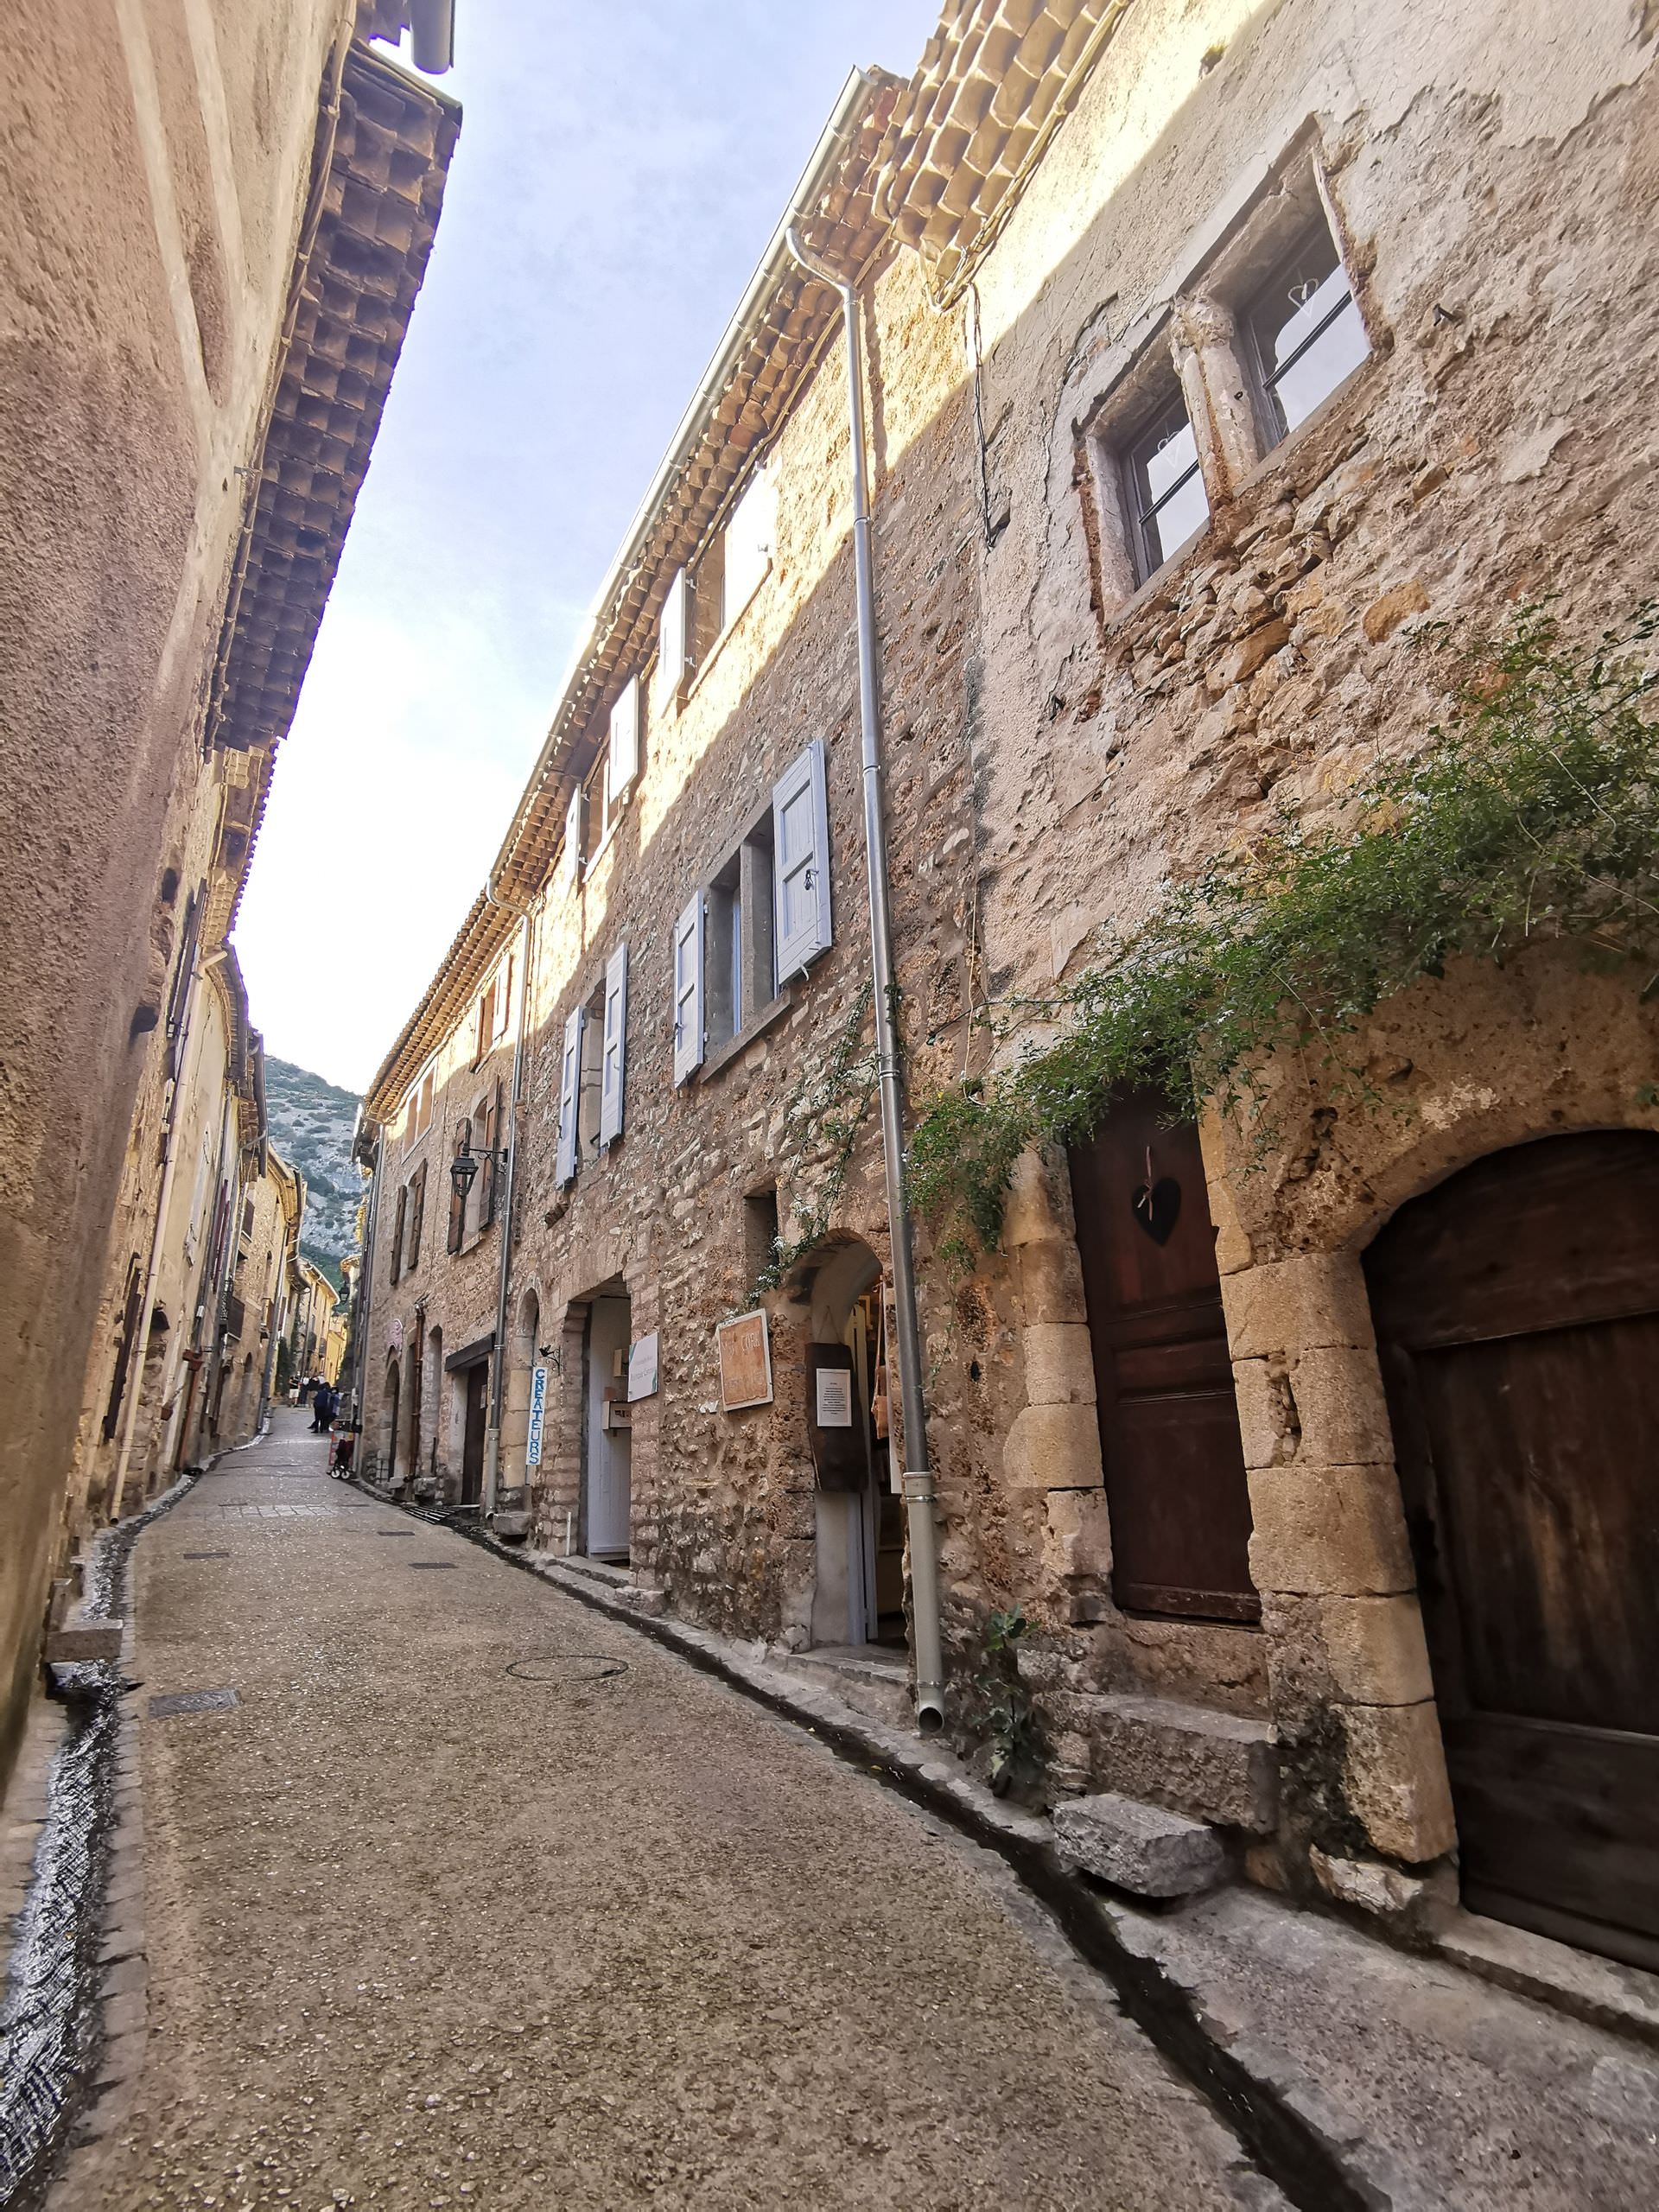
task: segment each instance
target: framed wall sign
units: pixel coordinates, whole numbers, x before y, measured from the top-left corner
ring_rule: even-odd
[[[715,1332],[720,1374],[721,1409],[730,1411],[772,1402],[773,1395],[767,1315],[762,1309],[718,1324]]]
[[[654,1395],[658,1389],[658,1334],[653,1332],[636,1340],[630,1348],[627,1367],[627,1399],[635,1402]]]

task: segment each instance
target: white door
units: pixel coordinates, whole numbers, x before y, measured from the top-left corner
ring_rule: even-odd
[[[626,1424],[626,1364],[631,1331],[630,1301],[625,1297],[595,1298],[591,1308],[587,1361],[586,1481],[586,1551],[594,1557],[626,1555],[630,1548],[631,1439]]]

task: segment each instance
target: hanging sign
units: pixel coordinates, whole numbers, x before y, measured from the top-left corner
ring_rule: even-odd
[[[539,1365],[531,1370],[530,1409],[526,1457],[527,1466],[539,1466],[542,1459],[547,1389],[548,1368]]]
[[[815,1376],[817,1398],[816,1421],[823,1428],[850,1428],[853,1421],[853,1377],[850,1369],[819,1367]]]
[[[767,1317],[763,1308],[719,1324],[715,1329],[722,1410],[730,1411],[771,1402],[773,1395]]]

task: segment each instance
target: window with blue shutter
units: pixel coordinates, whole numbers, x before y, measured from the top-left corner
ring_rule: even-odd
[[[690,667],[691,613],[690,581],[683,569],[676,572],[669,586],[660,617],[658,633],[658,690],[661,698],[678,702]]]
[[[703,967],[704,901],[701,891],[688,904],[675,925],[673,948],[673,995],[674,1025],[673,1079],[676,1085],[682,1084],[702,1065],[704,1057],[705,1031]]]
[[[607,814],[623,798],[637,777],[639,770],[641,709],[640,686],[637,677],[630,679],[610,715],[606,795]]]
[[[824,747],[815,740],[785,772],[774,786],[772,804],[776,971],[779,987],[825,950],[832,941]]]
[[[605,982],[599,1142],[603,1148],[620,1138],[624,1126],[624,1096],[626,1067],[628,948],[625,943],[618,947],[607,963]]]
[[[566,1020],[561,1064],[559,1130],[556,1147],[556,1179],[560,1187],[569,1185],[575,1177],[578,1153],[578,1110],[586,1008],[578,1006]]]

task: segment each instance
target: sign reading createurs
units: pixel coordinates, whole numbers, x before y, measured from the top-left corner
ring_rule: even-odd
[[[548,1369],[539,1364],[531,1370],[531,1395],[526,1456],[527,1466],[539,1466],[542,1459],[547,1390]]]

